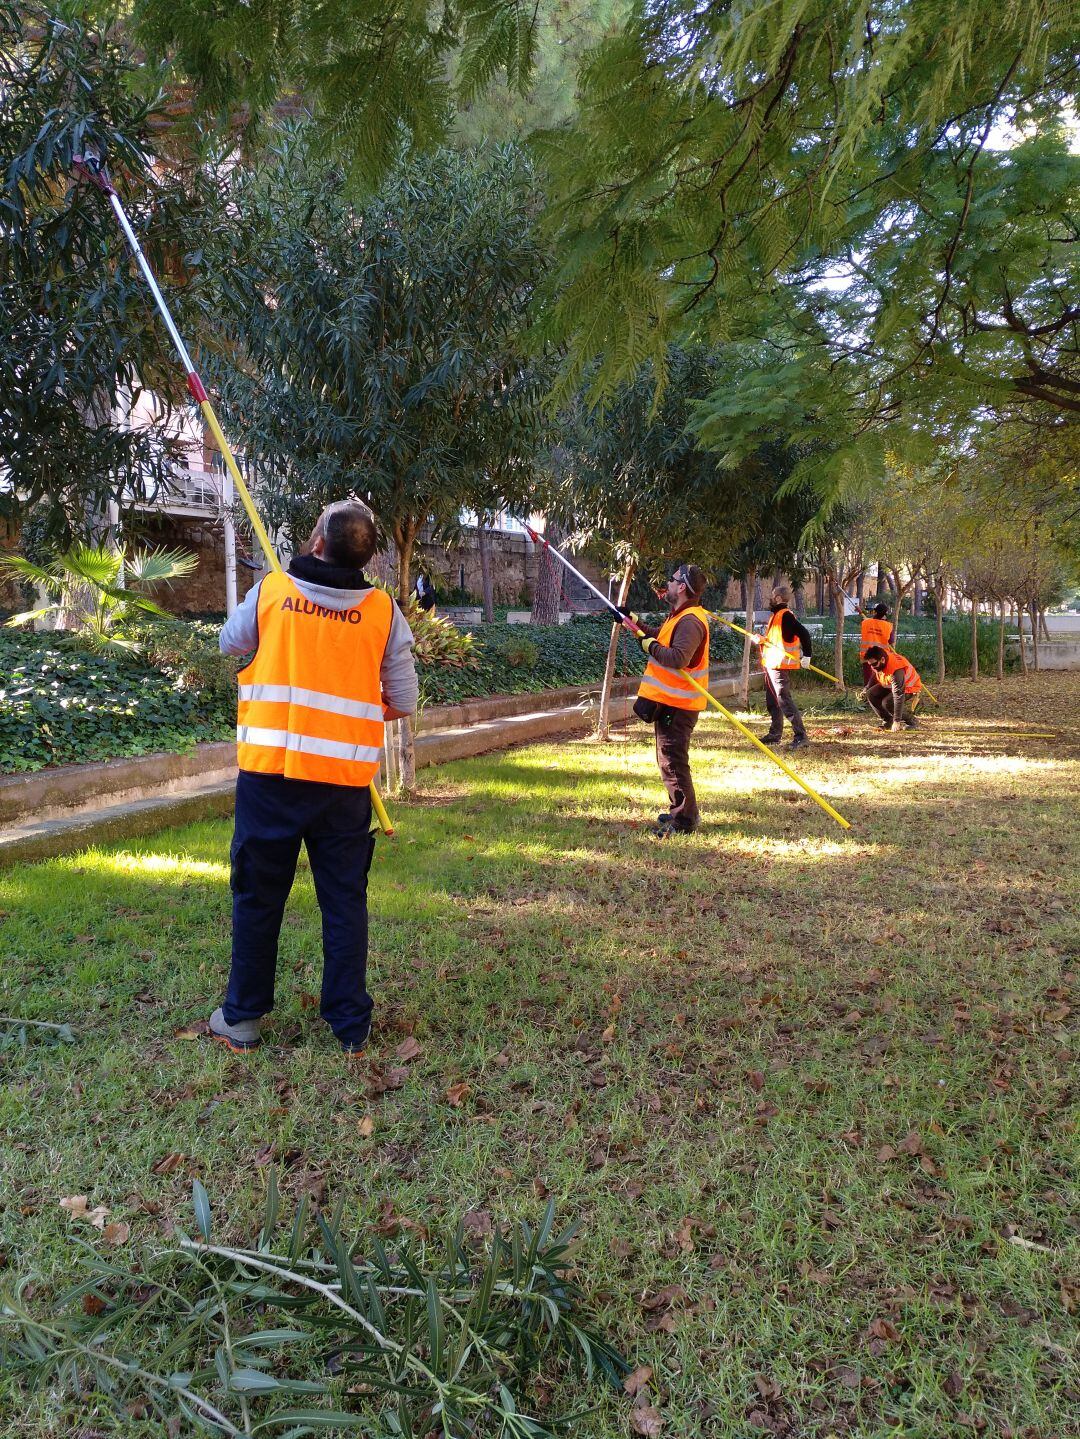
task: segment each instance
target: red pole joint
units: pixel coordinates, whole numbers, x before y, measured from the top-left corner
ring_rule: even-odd
[[[90,154],[74,156],[72,162],[76,175],[92,184],[108,197],[115,196],[116,191],[108,177],[104,162],[100,157]]]

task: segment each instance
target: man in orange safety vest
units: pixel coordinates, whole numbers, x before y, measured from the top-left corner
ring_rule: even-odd
[[[362,570],[376,549],[376,527],[370,509],[351,498],[326,507],[303,553],[290,560],[287,573],[272,573],[255,585],[225,624],[219,642],[224,654],[252,656],[240,673],[237,736],[238,769],[231,877],[233,928],[231,969],[225,999],[209,1020],[211,1036],[239,1052],[259,1045],[262,1019],[273,1007],[279,933],[302,842],[306,848],[322,917],[323,961],[320,1010],[347,1055],[361,1053],[370,1032],[372,1002],[366,988],[367,934],[367,877],[374,851],[370,786],[380,762],[384,721],[413,713],[419,694],[409,627],[393,599],[366,579]]]
[[[640,641],[648,658],[633,712],[654,725],[656,758],[669,798],[669,810],[659,815],[654,832],[659,838],[690,833],[699,827],[700,819],[689,759],[689,743],[699,715],[706,706],[705,698],[679,673],[684,670],[707,689],[709,682],[709,616],[699,603],[707,582],[704,572],[694,564],[679,564],[662,592],[671,612],[660,627],[641,624],[635,617],[623,623],[636,634],[638,626],[646,631]]]
[[[769,746],[778,746],[782,738],[785,717],[790,721],[793,734],[790,748],[797,750],[810,745],[802,715],[791,694],[789,683],[790,671],[808,667],[812,659],[812,637],[790,609],[791,596],[787,586],[777,586],[771,593],[771,614],[764,635],[751,637],[757,647],[764,673],[766,706],[770,717],[770,729],[760,742]]]
[[[882,728],[897,732],[905,727],[914,728],[918,723],[913,713],[905,714],[905,703],[910,698],[914,705],[922,688],[921,678],[913,664],[897,652],[875,644],[868,649],[865,660],[873,675],[872,683],[864,691],[867,701],[882,721]]]

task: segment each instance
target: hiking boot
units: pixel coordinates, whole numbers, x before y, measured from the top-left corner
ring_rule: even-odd
[[[212,1015],[209,1021],[210,1038],[225,1044],[232,1052],[243,1053],[259,1047],[261,1043],[261,1018],[240,1021],[233,1025],[227,1023],[223,1014],[223,1009],[219,1007]]]
[[[366,1037],[363,1041],[352,1041],[346,1040],[340,1041],[341,1050],[344,1056],[348,1058],[355,1058],[363,1055],[366,1051],[368,1040]]]
[[[782,732],[777,734],[769,733],[765,736],[761,738],[760,742],[764,745],[772,747],[780,744],[782,740]]]
[[[803,734],[794,736],[788,748],[792,751],[794,751],[806,748],[810,746],[810,742],[807,735]]]
[[[690,824],[675,822],[668,817],[666,821],[659,822],[650,832],[656,837],[662,839],[677,835],[687,835],[693,833],[700,828],[700,820],[696,820]]]
[[[908,729],[918,727],[918,720],[913,716],[905,716],[903,722]]]

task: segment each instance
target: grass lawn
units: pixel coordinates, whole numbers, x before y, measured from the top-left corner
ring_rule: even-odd
[[[698,836],[662,845],[646,833],[663,796],[644,729],[611,742],[536,746],[424,773],[418,801],[393,806],[400,837],[378,845],[372,873],[372,969],[378,1035],[367,1060],[347,1069],[317,1017],[320,924],[308,870],[302,870],[283,932],[278,1004],[262,1051],[240,1059],[189,1033],[220,999],[229,954],[228,824],[209,823],[0,874],[0,1011],[72,1025],[74,1045],[35,1036],[1,1053],[0,1237],[6,1274],[33,1272],[38,1304],[72,1270],[74,1233],[102,1242],[58,1203],[79,1193],[131,1227],[125,1254],[166,1242],[175,1221],[190,1230],[191,1178],[207,1184],[220,1234],[249,1241],[273,1165],[286,1192],[341,1198],[357,1232],[474,1216],[537,1218],[552,1193],[562,1221],[582,1220],[580,1263],[600,1323],[633,1364],[653,1367],[650,1395],[670,1436],[1080,1435],[1076,990],[1080,674],[943,685],[943,709],[906,736],[880,734],[865,715],[810,717],[813,748],[798,767],[854,825],[846,835],[717,718],[702,721],[694,749],[705,823]],[[19,1437],[113,1433],[104,1416],[0,1386],[0,1433]],[[630,1433],[630,1400],[611,1394],[580,1432],[604,1436]]]

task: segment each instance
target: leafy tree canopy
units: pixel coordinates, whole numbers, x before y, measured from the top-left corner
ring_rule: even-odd
[[[545,261],[533,230],[531,172],[521,153],[511,148],[458,151],[443,149],[402,161],[362,207],[353,207],[341,171],[315,158],[304,127],[279,134],[277,145],[256,167],[235,171],[230,198],[234,219],[219,269],[225,346],[214,365],[225,409],[252,465],[266,519],[299,542],[326,501],[354,491],[367,497],[399,552],[401,593],[408,591],[409,559],[418,531],[427,522],[452,530],[463,508],[482,511],[526,499],[546,423],[540,403],[547,378],[523,352],[524,313]]]
[[[131,432],[117,413],[118,402],[147,386],[159,397],[163,421],[183,379],[110,209],[98,192],[76,181],[71,160],[89,148],[108,156],[123,198],[152,263],[166,277],[179,304],[199,291],[202,234],[212,226],[216,202],[214,188],[179,157],[164,153],[162,126],[167,114],[155,70],[149,95],[135,59],[116,36],[90,30],[71,15],[62,23],[41,6],[1,0],[0,9],[0,331],[5,337],[0,349],[0,471],[20,507],[42,502],[50,532],[59,538],[79,534],[110,497],[142,498],[166,477],[170,448],[163,426]]]
[[[568,393],[589,373],[596,394],[628,378],[649,358],[660,376],[673,335],[741,346],[748,360],[736,388],[716,392],[705,438],[736,455],[752,450],[759,437],[747,431],[766,411],[796,438],[879,435],[902,417],[964,425],[981,406],[1080,410],[1077,184],[1080,158],[1070,153],[1060,117],[1080,86],[1080,20],[1062,0],[1011,1],[989,8],[979,1],[754,0],[741,5],[659,0],[637,8],[622,33],[599,44],[586,67],[576,119],[542,138],[558,266],[552,273],[541,332],[567,343],[563,385]],[[1002,149],[1005,125],[1018,125],[1023,143]],[[867,463],[841,444],[840,465]],[[880,473],[881,438],[871,466]]]

